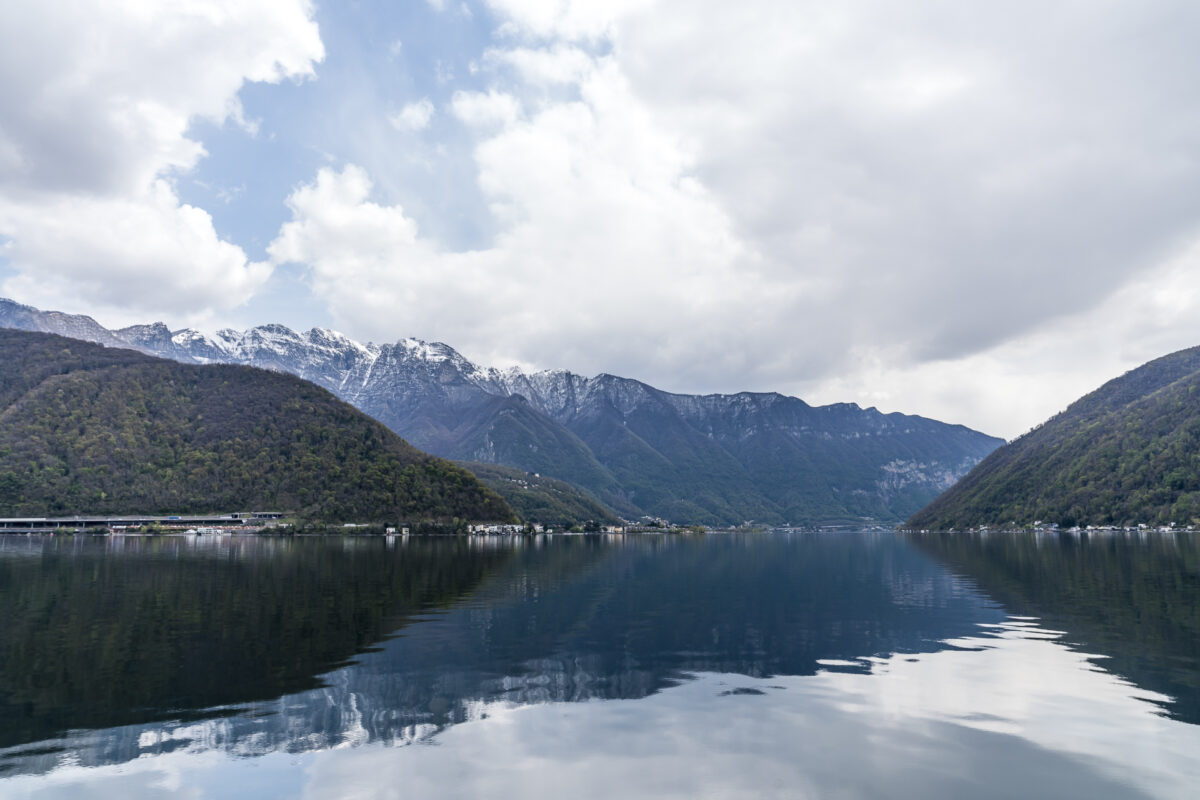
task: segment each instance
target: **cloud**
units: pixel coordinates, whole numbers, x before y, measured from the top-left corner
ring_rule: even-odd
[[[43,308],[81,308],[93,313],[127,316],[129,306],[153,315],[169,309],[182,317],[213,308],[226,308],[243,302],[271,275],[270,263],[250,263],[241,249],[217,237],[210,215],[201,209],[181,203],[166,180],[155,181],[148,194],[130,197],[98,197],[63,195],[33,206],[14,206],[0,210],[0,228],[19,232],[4,250],[18,274],[5,283],[5,291]]]
[[[393,338],[402,333],[444,339],[480,360],[622,373],[680,391],[782,390],[820,401],[848,400],[962,421],[1001,435],[1017,434],[1139,359],[1197,342],[1200,290],[1190,244],[1200,236],[1199,176],[1198,54],[1186,32],[1200,24],[1195,4],[1165,0],[1132,6],[1046,8],[1032,3],[948,7],[937,2],[796,2],[488,0],[498,27],[472,78],[478,87],[453,94],[448,110],[463,125],[489,242],[458,248],[418,227],[419,206],[388,204],[358,167],[324,171],[290,198],[293,219],[281,232],[271,259],[306,263],[314,288],[343,326],[363,337]]]
[[[543,88],[563,85],[578,84],[584,80],[594,71],[596,64],[594,58],[585,51],[577,47],[559,44],[549,48],[516,47],[507,49],[491,49],[486,54],[486,60],[494,67],[498,66],[511,68],[526,85]]]
[[[219,238],[206,212],[180,203],[169,182],[193,168],[206,153],[202,144],[188,135],[193,121],[231,122],[248,128],[237,94],[244,83],[310,78],[324,53],[309,1],[299,0],[251,3],[213,0],[182,5],[121,2],[54,10],[41,3],[11,2],[0,7],[0,30],[6,31],[0,54],[0,234],[11,241],[6,252],[16,273],[1,290],[22,300],[103,313],[124,320],[170,311],[184,315],[240,304],[270,273],[269,264],[250,264],[241,249]],[[112,303],[96,309],[95,301]]]
[[[486,92],[478,92],[458,91],[452,96],[451,109],[454,116],[467,125],[473,127],[503,126],[515,123],[522,113],[520,103],[513,95],[493,90]]]
[[[342,314],[376,320],[381,328],[398,317],[419,319],[426,325],[429,317],[449,313],[458,317],[479,302],[485,276],[473,270],[469,257],[454,257],[455,265],[442,262],[446,256],[419,239],[417,225],[399,206],[383,206],[371,201],[372,183],[364,170],[352,164],[339,171],[323,167],[313,183],[299,188],[286,200],[294,218],[285,224],[267,250],[273,262],[307,264],[314,290]]]
[[[428,127],[436,110],[430,98],[424,98],[418,101],[407,104],[398,112],[389,116],[389,122],[397,130],[404,132],[420,131]]]
[[[913,410],[943,420],[967,423],[997,435],[1013,438],[1060,411],[1077,398],[1125,372],[1162,355],[1200,342],[1200,239],[1196,237],[1155,268],[1142,272],[1095,307],[1059,316],[1042,326],[975,353],[950,359],[916,361],[883,345],[856,351],[844,373],[825,376],[798,388],[811,400],[819,402],[853,401],[887,408]]]
[[[294,219],[282,227],[279,235],[267,250],[277,263],[296,262],[310,263],[320,272],[335,270],[340,263],[350,275],[366,269],[384,267],[389,263],[388,252],[401,252],[417,244],[417,227],[399,207],[384,207],[368,201],[373,186],[365,171],[351,164],[339,172],[329,168],[321,169],[314,183],[299,188],[286,200]]]
[[[313,96],[351,98],[329,117],[353,121],[324,138],[289,141],[298,150],[327,152],[336,168],[289,175],[288,223],[259,233],[276,241],[262,264],[220,236],[207,212],[182,202],[175,184],[206,156],[196,122],[255,129],[238,100],[245,83],[311,79],[325,51],[307,0],[140,5],[129,0],[99,8],[0,3],[0,253],[9,264],[0,292],[40,305],[96,313],[107,323],[220,314],[259,292],[277,264],[296,263],[337,323],[355,335],[389,340],[407,334],[446,340],[479,360],[627,374],[678,391],[781,390],[815,401],[850,400],[961,421],[1004,436],[1018,433],[1125,368],[1199,340],[1200,142],[1200,57],[1189,34],[1200,25],[1200,6],[1179,0],[1095,7],[852,0],[842,3],[494,0],[472,21],[440,2],[464,38],[430,39],[403,59],[427,59],[421,79],[327,70]],[[394,129],[421,131],[438,128],[398,154]],[[397,31],[381,31],[375,56],[398,55]],[[387,117],[385,99],[424,97]]]
[[[755,261],[731,233],[729,220],[687,171],[688,160],[675,141],[657,131],[644,113],[631,113],[623,78],[611,65],[599,64],[581,87],[582,100],[529,111],[505,95],[456,95],[453,108],[458,117],[501,126],[480,142],[475,154],[481,190],[502,230],[488,248],[455,253],[424,237],[402,208],[373,201],[371,180],[362,168],[325,169],[288,199],[293,216],[268,250],[276,263],[306,263],[315,294],[326,299],[341,325],[366,338],[393,338],[398,324],[427,337],[443,339],[488,362],[564,362],[585,370],[608,361],[636,362],[646,370],[678,369],[681,363],[708,363],[741,356],[720,345],[727,332],[756,328],[751,302],[765,293],[752,275],[736,275],[733,266]],[[703,329],[679,321],[711,318]]]
[[[598,40],[611,35],[621,18],[639,10],[654,9],[657,4],[652,0],[609,0],[603,3],[569,0],[487,0],[487,5],[505,21],[500,32],[515,38],[560,39],[575,41],[586,40]],[[688,13],[692,7],[688,5],[672,9],[663,9],[663,17],[676,13]]]

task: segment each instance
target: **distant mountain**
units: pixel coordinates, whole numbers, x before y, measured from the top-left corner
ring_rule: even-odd
[[[211,337],[192,330],[170,331],[162,322],[109,331],[87,318],[54,314],[0,300],[0,326],[45,330],[69,324],[70,334],[99,341],[115,338],[126,346],[188,363],[238,363],[290,372],[325,387],[382,422],[421,449],[445,458],[506,465],[573,483],[628,518],[650,514],[680,522],[737,523],[748,520],[769,524],[871,519],[902,520],[952,484],[1003,441],[969,429],[916,416],[886,414],[849,403],[814,408],[796,398],[770,393],[695,396],[667,393],[635,380],[609,375],[588,378],[559,370],[529,373],[480,367],[446,345],[405,338],[392,344],[361,344],[333,331],[315,328],[302,334],[275,324],[243,331],[223,330]]]
[[[1037,428],[994,452],[957,484],[908,520],[909,527],[928,529],[962,528],[979,525],[1022,525],[1039,521],[1067,526],[1154,523],[1200,524],[1200,350],[1200,346],[1159,358],[1107,383]]]
[[[505,521],[516,519],[508,505],[464,469],[418,451],[388,429],[317,386],[288,374],[248,367],[188,365],[45,333],[0,330],[0,516],[63,516],[79,514],[155,514],[267,509],[296,513],[309,521],[408,522],[451,519]]]

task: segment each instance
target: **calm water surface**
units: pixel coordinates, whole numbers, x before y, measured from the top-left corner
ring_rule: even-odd
[[[1187,534],[901,536],[889,533],[779,533],[749,535],[496,538],[0,537],[0,796],[17,798],[138,797],[845,797],[1197,797],[1200,784],[1200,538]]]

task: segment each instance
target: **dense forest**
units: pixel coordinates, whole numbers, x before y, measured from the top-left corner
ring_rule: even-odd
[[[565,482],[510,467],[472,462],[461,463],[504,499],[522,519],[528,522],[570,527],[591,522],[603,525],[620,525],[621,519],[615,512],[581,490]]]
[[[992,453],[962,480],[909,520],[909,527],[928,529],[963,528],[978,525],[1027,525],[1038,521],[1063,525],[1200,524],[1200,346],[1165,356],[1111,381],[1034,430]]]
[[[263,510],[285,511],[308,521],[400,522],[455,519],[512,521],[516,518],[504,501],[463,468],[420,452],[380,424],[317,386],[287,374],[247,367],[187,365],[47,334],[0,330],[0,516],[61,516],[77,514],[152,514]]]

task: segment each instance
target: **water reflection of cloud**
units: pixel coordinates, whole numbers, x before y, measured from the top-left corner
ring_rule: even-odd
[[[190,789],[195,797],[255,796],[354,797],[779,797],[956,797],[1189,797],[1200,780],[1200,728],[1163,717],[1156,705],[1169,700],[1098,669],[1090,656],[1070,650],[1045,631],[1023,624],[988,628],[944,651],[870,659],[867,672],[823,671],[814,676],[764,678],[708,673],[643,699],[521,705],[502,701],[477,703],[469,721],[409,741],[437,746],[386,747],[375,744],[298,755],[278,752],[253,760],[210,751],[177,751],[119,766],[85,770],[68,765],[40,778],[18,776],[4,783],[6,797],[157,797],[169,788]]]
[[[825,673],[814,677],[776,678],[770,684],[737,676],[706,674],[689,683],[642,700],[525,707],[496,704],[486,720],[450,728],[438,737],[439,747],[392,754],[370,747],[335,759],[320,753],[312,761],[305,798],[370,794],[372,785],[404,785],[404,796],[483,797],[777,797],[800,798],[857,797],[1180,797],[1189,785],[1182,774],[1173,781],[1135,769],[1130,777],[1151,789],[1144,794],[1121,777],[1129,764],[1110,769],[1100,761],[1107,753],[1073,754],[1016,733],[989,731],[986,710],[962,715],[953,700],[943,709],[925,713],[913,691],[913,675],[891,670],[871,675]],[[988,651],[936,653],[938,675],[921,677],[921,685],[941,677],[978,686],[968,675],[978,656],[989,657],[1001,647]],[[1144,708],[1117,703],[1118,720],[1146,713]],[[759,686],[762,696],[729,691]],[[1106,703],[1092,710],[1100,716],[1115,710]],[[920,671],[925,658],[905,664]],[[893,703],[894,693],[907,698]]]

